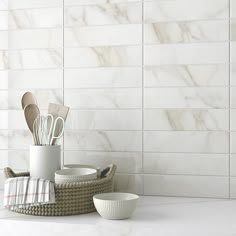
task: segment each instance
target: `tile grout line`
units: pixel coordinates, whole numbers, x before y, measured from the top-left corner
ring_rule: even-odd
[[[229,30],[229,36],[228,34],[229,40],[229,49],[228,47],[229,53],[229,168],[229,198],[231,198],[231,0],[229,0],[229,26],[228,24]]]
[[[142,0],[142,33],[142,191],[143,195],[145,195],[144,188],[144,92],[145,94],[144,87],[144,0]]]
[[[65,103],[65,89],[64,91],[65,85],[65,76],[64,69],[65,65],[64,52],[65,51],[64,48],[65,45],[64,40],[64,4],[65,0],[63,0],[62,5],[62,21],[63,19],[62,26],[62,45],[63,49],[62,56],[63,56],[62,63],[62,70],[63,76],[62,74],[63,80],[63,86],[62,90],[63,96],[63,106]],[[63,151],[62,153],[63,157],[62,164],[64,167],[65,159],[64,155],[65,151],[64,153],[65,140],[64,133],[63,135]]]

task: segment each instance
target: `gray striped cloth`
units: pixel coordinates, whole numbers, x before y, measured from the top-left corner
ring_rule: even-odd
[[[55,196],[54,183],[48,180],[41,179],[32,177],[17,177],[15,178],[10,178],[6,180],[5,179],[4,194],[4,206],[11,209],[18,208],[34,206],[45,204],[51,204],[55,203]]]

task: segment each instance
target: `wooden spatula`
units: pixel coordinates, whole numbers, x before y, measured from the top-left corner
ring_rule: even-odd
[[[70,108],[62,105],[60,104],[49,103],[48,110],[48,114],[51,114],[53,116],[54,120],[58,117],[60,117],[66,121],[68,113]],[[63,127],[62,123],[58,123],[60,124],[58,125],[56,131],[55,129],[55,134],[56,136],[61,133],[61,131]],[[56,140],[56,138],[52,144],[55,145]],[[48,127],[50,127],[50,121],[48,124]]]

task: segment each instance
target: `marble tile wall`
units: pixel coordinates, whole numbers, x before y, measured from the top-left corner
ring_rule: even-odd
[[[20,105],[21,96],[26,91],[33,91],[38,98],[40,108],[46,113],[48,101],[63,103],[71,107],[63,142],[63,163],[87,163],[102,165],[114,162],[118,167],[115,184],[117,190],[149,195],[189,196],[204,197],[236,197],[236,150],[234,143],[236,127],[234,121],[236,106],[235,93],[236,43],[236,0],[220,0],[30,0],[0,0],[0,168],[8,165],[20,171],[28,168],[28,148],[32,138],[26,127]]]

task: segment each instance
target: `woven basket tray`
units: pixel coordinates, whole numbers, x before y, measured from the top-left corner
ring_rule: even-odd
[[[94,212],[95,208],[93,202],[93,196],[98,193],[111,192],[113,191],[113,179],[116,169],[116,165],[110,165],[102,174],[103,177],[99,179],[82,182],[65,184],[55,184],[56,204],[48,204],[39,206],[35,206],[27,208],[19,208],[12,210],[16,212],[29,215],[46,216],[55,216],[76,215],[85,213]],[[29,172],[19,173],[15,173],[9,168],[5,168],[4,171],[6,178],[12,178],[22,176],[29,176]]]

